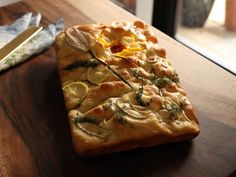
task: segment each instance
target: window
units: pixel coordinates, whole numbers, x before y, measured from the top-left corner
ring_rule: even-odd
[[[187,0],[183,2],[182,7],[181,20],[178,25],[176,29],[175,38],[182,43],[188,46],[204,56],[228,70],[236,74],[236,52],[233,51],[236,49],[236,1],[228,0],[208,0],[197,1],[195,0],[191,1]],[[228,6],[233,7],[234,12],[231,12]]]

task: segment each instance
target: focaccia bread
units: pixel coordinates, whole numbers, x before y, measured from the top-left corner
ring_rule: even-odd
[[[69,28],[59,34],[56,39],[56,50],[58,62],[59,73],[66,107],[68,112],[68,116],[74,147],[77,153],[83,156],[90,156],[126,150],[141,147],[145,147],[167,143],[192,139],[199,134],[199,125],[192,106],[189,101],[184,90],[180,85],[178,75],[170,62],[166,57],[166,53],[164,49],[160,47],[157,39],[147,25],[140,21],[135,21],[134,23],[124,22],[114,22],[109,25],[100,24],[80,25]]]

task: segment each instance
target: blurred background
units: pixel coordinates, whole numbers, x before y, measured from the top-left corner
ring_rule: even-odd
[[[202,55],[232,73],[236,74],[236,0],[111,0],[111,1],[142,19],[145,22],[154,26],[166,34]],[[20,0],[0,0],[0,6],[3,6]]]
[[[236,0],[112,0],[113,2],[134,14],[146,22],[154,26],[163,32],[209,59],[233,73],[236,74],[236,4]]]

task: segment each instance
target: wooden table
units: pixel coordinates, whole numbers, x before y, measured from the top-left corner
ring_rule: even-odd
[[[220,177],[230,175],[236,168],[236,77],[213,63],[195,53],[157,30],[155,30],[161,45],[166,48],[169,57],[180,75],[182,85],[186,90],[196,110],[201,126],[201,134],[191,142],[184,142],[125,152],[88,159],[82,158],[75,154],[72,146],[63,98],[59,83],[54,47],[52,46],[49,50],[17,67],[0,74],[0,177],[17,176],[27,177],[36,176],[55,177],[59,176],[74,177],[78,176],[85,177],[95,176],[106,177],[120,176],[125,177],[171,176],[186,177],[205,176]],[[38,1],[28,0],[0,8],[0,25],[8,24],[25,13],[31,11],[37,11],[43,14],[42,24],[46,25],[63,16],[68,26],[87,23],[102,22],[110,22],[114,20],[128,20],[132,21],[137,18],[106,0],[101,1],[87,0],[42,0]]]

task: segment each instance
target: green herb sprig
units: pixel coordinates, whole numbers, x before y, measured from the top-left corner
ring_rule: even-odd
[[[76,124],[81,123],[91,123],[97,125],[101,122],[101,121],[93,117],[83,116],[85,117],[77,117],[72,120],[72,123]]]
[[[99,62],[95,60],[77,60],[72,63],[63,68],[63,70],[68,71],[81,67],[85,67],[86,68],[91,67],[95,67],[99,65]]]
[[[137,102],[140,106],[144,106],[145,107],[149,106],[150,102],[145,102],[142,100],[143,92],[143,76],[142,79],[141,86],[135,96],[135,98]]]

